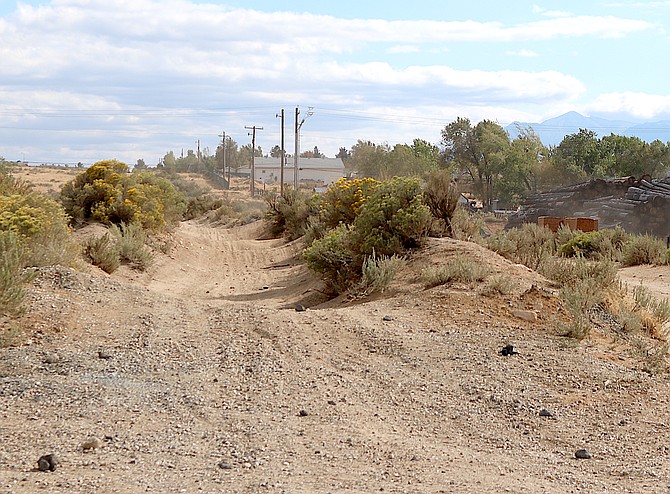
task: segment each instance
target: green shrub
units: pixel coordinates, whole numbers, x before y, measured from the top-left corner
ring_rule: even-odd
[[[320,217],[326,228],[333,228],[337,226],[341,223],[351,225],[359,214],[360,209],[365,201],[379,184],[375,179],[369,178],[352,179],[342,178],[335,183],[328,187],[322,198],[319,208]]]
[[[333,294],[339,294],[344,292],[356,283],[360,279],[362,263],[359,256],[355,254],[350,242],[351,230],[347,225],[342,224],[328,232],[323,238],[315,240],[310,246],[306,248],[303,254],[309,268],[322,274],[328,290]]]
[[[362,267],[362,275],[356,291],[359,296],[365,296],[376,292],[383,293],[393,280],[397,272],[406,262],[403,258],[397,256],[378,258],[374,252],[364,260]]]
[[[647,264],[664,264],[666,257],[666,246],[664,241],[656,237],[648,235],[634,235],[630,237],[623,250],[623,264],[626,266],[631,266]]]
[[[575,285],[584,280],[588,279],[593,280],[599,291],[617,286],[617,265],[612,261],[607,260],[597,261],[591,261],[580,257],[572,259],[558,258],[553,258],[544,263],[540,272],[547,278],[556,282],[561,286],[566,286]]]
[[[120,261],[128,263],[133,269],[144,271],[150,266],[154,259],[153,252],[147,246],[147,232],[138,224],[122,224],[120,226],[112,225],[109,230],[116,244],[119,255]]]
[[[58,264],[66,266],[75,266],[78,255],[78,247],[68,225],[68,219],[61,205],[45,196],[36,192],[31,192],[24,194],[0,195],[0,231],[10,231],[17,234],[19,240],[24,246],[26,250],[24,261],[26,266],[42,266]]]
[[[223,207],[225,203],[223,199],[217,198],[207,194],[200,196],[189,198],[184,216],[184,220],[189,220],[201,217],[210,211],[215,211]]]
[[[465,207],[458,206],[455,210],[451,220],[452,232],[452,237],[459,240],[470,241],[481,243],[482,239],[482,232],[484,231],[485,223],[485,217],[480,214],[472,214]]]
[[[496,252],[505,258],[524,265],[534,270],[538,270],[543,263],[556,253],[555,235],[547,228],[534,224],[528,223],[519,228],[515,228],[505,231],[499,232],[488,239],[487,244],[488,248]]]
[[[455,282],[468,283],[483,281],[489,273],[489,269],[484,266],[480,262],[473,259],[457,256],[444,264],[427,268],[422,271],[422,279],[428,288]]]
[[[271,227],[271,234],[275,236],[286,236],[290,241],[299,238],[305,234],[310,216],[316,216],[318,213],[317,199],[299,190],[287,189],[282,196],[274,193],[264,196],[268,207],[265,218],[269,220]]]
[[[119,248],[117,244],[112,238],[109,232],[97,238],[90,238],[85,241],[83,245],[83,253],[93,265],[97,266],[106,272],[111,274],[119,268],[121,263],[120,258]]]
[[[408,249],[417,247],[420,241],[427,233],[431,220],[430,210],[423,202],[420,179],[413,177],[396,177],[390,180],[380,183],[363,203],[353,223],[353,241],[356,252],[366,255],[370,255],[375,251],[377,255],[384,256],[401,255]]]
[[[571,321],[566,325],[562,325],[566,335],[580,340],[585,338],[589,335],[592,328],[590,313],[594,306],[603,303],[604,299],[602,288],[598,284],[596,280],[586,278],[565,286],[560,291],[559,296],[566,310],[571,317]]]
[[[589,258],[596,259],[608,259],[616,261],[621,261],[623,254],[623,250],[628,238],[628,236],[623,229],[618,227],[614,229],[608,229],[583,233],[576,233],[568,240],[560,244],[559,253],[564,256],[571,257],[579,255]]]
[[[28,272],[24,270],[26,253],[25,248],[16,233],[9,231],[0,231],[0,320],[13,317],[23,312],[23,302],[25,295],[25,285],[34,278],[34,273]]]
[[[139,171],[129,174],[127,164],[114,160],[99,161],[74,178],[74,180],[64,185],[61,191],[61,201],[75,224],[80,224],[90,219],[106,224],[139,223],[146,229],[161,231],[171,228],[181,220],[186,209],[186,203],[183,194],[179,193],[169,181],[148,171]]]

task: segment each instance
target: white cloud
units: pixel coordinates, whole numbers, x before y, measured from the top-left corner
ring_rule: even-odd
[[[533,5],[532,9],[533,13],[541,15],[547,17],[568,17],[574,15],[571,13],[566,11],[554,10],[548,10],[541,7],[537,5]]]
[[[513,25],[500,22],[360,19],[346,20],[311,13],[263,12],[181,0],[53,0],[38,7],[20,4],[15,13],[0,19],[0,58],[3,62],[3,76],[0,88],[0,115],[6,124],[35,129],[61,128],[36,142],[34,134],[19,136],[0,133],[0,144],[23,140],[37,146],[53,141],[69,153],[111,152],[102,140],[115,137],[122,139],[117,147],[135,151],[140,135],[147,150],[160,153],[175,147],[175,139],[182,139],[188,148],[199,135],[219,133],[222,125],[242,129],[248,123],[267,126],[260,140],[275,139],[277,123],[274,116],[281,106],[308,105],[346,109],[349,123],[331,139],[360,138],[365,130],[392,141],[420,130],[427,136],[460,115],[476,120],[491,118],[532,121],[557,108],[571,109],[588,89],[578,77],[552,68],[551,61],[541,60],[543,69],[536,68],[536,52],[527,48],[506,53],[526,60],[526,70],[503,70],[505,59],[496,61],[501,70],[489,70],[476,51],[471,60],[462,61],[470,42],[489,50],[485,56],[506,52],[497,43],[512,42],[533,47],[533,41],[621,37],[637,33],[656,32],[653,23],[613,16],[561,16],[538,7],[539,21]],[[370,109],[378,109],[382,116],[371,125],[361,125]],[[318,134],[318,115],[306,127]],[[12,151],[0,146],[0,156]],[[120,151],[114,156],[128,160]]]
[[[603,94],[596,98],[592,104],[588,106],[588,110],[595,112],[610,113],[618,113],[623,112],[638,118],[647,119],[656,118],[663,115],[667,118],[670,117],[670,95],[661,95],[633,92],[615,92]]]
[[[514,51],[507,51],[506,54],[512,56],[522,57],[527,58],[537,57],[538,53],[534,51],[526,49],[520,49],[522,50]]]
[[[390,54],[403,54],[416,53],[420,52],[419,46],[414,45],[395,45],[387,49],[386,52]]]

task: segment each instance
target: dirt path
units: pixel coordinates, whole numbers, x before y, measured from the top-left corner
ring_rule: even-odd
[[[45,270],[36,281],[31,300],[37,334],[31,345],[0,350],[0,491],[10,493],[263,492],[280,493],[389,492],[395,493],[548,492],[667,492],[670,487],[668,380],[647,374],[616,340],[579,344],[557,335],[552,323],[553,299],[539,291],[525,292],[540,277],[468,244],[436,241],[426,252],[434,262],[465,249],[474,249],[481,260],[520,281],[518,294],[510,298],[484,298],[466,286],[425,290],[408,275],[385,296],[362,303],[332,303],[319,306],[319,286],[295,259],[301,245],[260,239],[261,225],[225,229],[189,222],[176,233],[177,248],[145,274],[83,274],[61,269]],[[34,471],[38,456],[54,451],[62,461],[54,473]],[[528,322],[510,316],[512,308],[533,309],[539,320]],[[101,439],[103,446],[84,453],[79,445],[91,435]],[[509,341],[517,346],[520,355],[502,357],[499,349]],[[591,460],[575,460],[574,452],[585,447],[594,455]],[[311,307],[305,312],[293,310],[298,302]]]

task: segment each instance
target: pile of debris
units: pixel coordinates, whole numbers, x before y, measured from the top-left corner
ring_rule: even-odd
[[[559,188],[554,190],[529,196],[517,212],[510,217],[507,228],[519,227],[524,223],[537,223],[540,216],[598,218],[599,228],[612,228],[619,226],[630,233],[649,234],[664,238],[670,236],[670,177],[660,180],[651,180],[648,175],[638,180],[633,177],[609,179],[594,179],[588,182]]]

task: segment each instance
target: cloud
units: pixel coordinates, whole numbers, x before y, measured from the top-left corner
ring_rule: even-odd
[[[592,104],[588,106],[588,111],[607,113],[618,113],[623,112],[638,118],[646,119],[657,118],[661,116],[665,118],[670,118],[670,95],[660,95],[637,92],[613,92],[600,95],[596,98]]]
[[[465,65],[447,65],[442,59],[457,60],[462,45],[491,43],[493,53],[501,42],[527,43],[568,38],[588,41],[657,31],[650,22],[613,16],[559,16],[543,10],[539,21],[515,24],[475,21],[345,19],[308,13],[266,12],[184,0],[55,0],[36,7],[20,3],[15,13],[0,18],[0,57],[4,64],[0,93],[0,143],[16,143],[0,148],[0,154],[58,146],[65,158],[84,161],[109,155],[128,160],[143,146],[148,153],[163,153],[179,144],[192,147],[197,136],[220,133],[222,125],[242,129],[247,124],[266,125],[260,142],[274,142],[277,124],[274,114],[283,106],[305,105],[345,109],[350,124],[329,139],[354,138],[365,130],[393,141],[404,132],[415,138],[418,129],[436,136],[446,120],[465,115],[472,119],[490,118],[532,120],[533,114],[576,102],[588,89],[577,77],[557,70],[485,70],[476,58]],[[328,135],[323,112],[310,120],[308,128],[318,135]],[[370,109],[378,109],[381,115],[404,115],[368,125]],[[537,56],[533,50],[523,49],[506,53],[525,59]]]
[[[527,58],[537,57],[538,53],[534,51],[526,49],[520,49],[522,50],[514,51],[507,51],[506,54],[512,56],[522,57]]]
[[[533,13],[547,17],[569,17],[573,15],[572,13],[566,11],[552,10],[548,10],[541,7],[537,5],[533,5],[532,9]]]

